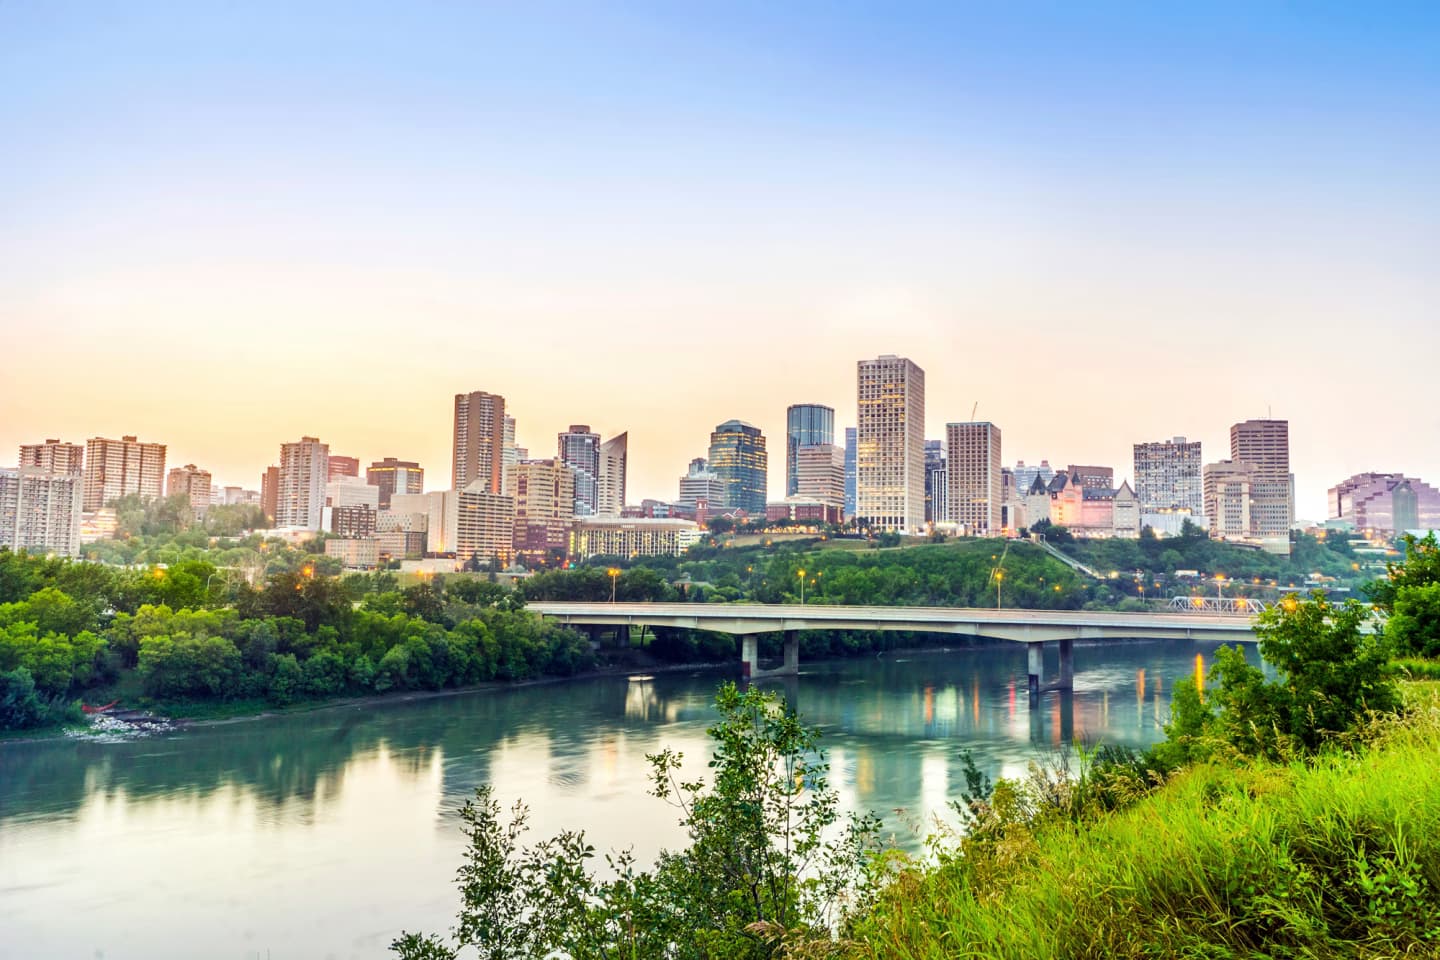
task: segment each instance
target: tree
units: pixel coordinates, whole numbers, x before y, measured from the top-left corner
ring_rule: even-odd
[[[405,934],[391,946],[405,960],[442,960],[471,947],[492,960],[532,960],[559,954],[578,960],[627,957],[760,958],[778,955],[782,945],[806,941],[819,950],[827,947],[843,900],[863,906],[871,891],[869,865],[879,821],[872,817],[853,817],[841,828],[836,793],[827,785],[825,756],[817,747],[818,731],[808,728],[771,693],[739,690],[727,683],[716,696],[721,718],[708,732],[713,745],[710,782],[680,780],[681,755],[668,749],[651,756],[653,794],[677,806],[690,843],[682,851],[662,853],[653,870],[638,870],[627,853],[606,858],[614,879],[600,881],[588,868],[596,853],[579,832],[567,832],[528,848],[521,846],[528,811],[518,803],[506,824],[488,786],[461,809],[470,849],[457,877],[463,901],[451,943],[433,935]]]

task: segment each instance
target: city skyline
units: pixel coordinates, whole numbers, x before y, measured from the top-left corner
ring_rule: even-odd
[[[1126,477],[1132,443],[1183,434],[1220,454],[1229,424],[1270,414],[1290,421],[1298,516],[1322,519],[1329,486],[1365,470],[1440,477],[1440,416],[1421,377],[1341,385],[1342,343],[1375,344],[1387,356],[1440,356],[1435,260],[1440,72],[1428,46],[1440,11],[1419,5],[1380,16],[1233,5],[1225,14],[1104,3],[1031,17],[1022,9],[926,8],[913,18],[856,9],[669,12],[575,8],[544,18],[522,11],[254,4],[236,8],[0,6],[0,118],[12,143],[0,199],[0,318],[8,362],[0,386],[0,445],[134,435],[169,444],[171,463],[198,463],[222,482],[252,487],[282,441],[317,435],[349,457],[416,459],[443,490],[452,456],[440,423],[455,393],[482,389],[508,398],[522,444],[538,455],[572,422],[629,435],[629,500],[667,496],[713,425],[735,417],[755,424],[776,445],[767,485],[782,491],[786,406],[810,401],[835,407],[837,433],[854,424],[854,360],[893,352],[927,369],[926,439],[974,414],[1003,428],[1007,461],[1107,463]],[[556,375],[570,357],[592,376]]]

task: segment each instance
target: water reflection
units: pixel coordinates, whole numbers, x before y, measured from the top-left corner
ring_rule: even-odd
[[[447,929],[455,906],[451,881],[462,851],[454,810],[481,782],[493,782],[503,805],[524,797],[532,809],[533,838],[580,826],[599,850],[631,846],[642,860],[682,840],[674,811],[649,795],[645,755],[668,745],[686,753],[687,773],[703,772],[714,686],[728,671],[611,678],[328,711],[190,730],[162,739],[116,744],[57,742],[0,747],[0,957],[77,955],[183,957],[206,943],[220,956],[380,957],[399,928]],[[1204,648],[1182,642],[1077,647],[1075,692],[1046,692],[1033,710],[1025,689],[1025,651],[1014,645],[806,666],[802,677],[760,682],[779,691],[822,731],[843,805],[882,813],[899,843],[914,849],[920,841],[907,825],[945,814],[963,779],[961,749],[969,749],[989,776],[1023,775],[1029,762],[1078,742],[1140,746],[1156,740],[1167,710],[1162,684],[1203,669]],[[1110,710],[1111,698],[1134,688],[1137,710]]]

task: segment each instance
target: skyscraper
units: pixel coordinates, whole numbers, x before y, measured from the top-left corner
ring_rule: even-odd
[[[1142,511],[1147,513],[1180,509],[1187,509],[1197,516],[1204,512],[1203,462],[1200,442],[1187,442],[1186,437],[1180,436],[1168,441],[1133,444],[1134,457],[1135,493],[1139,499]]]
[[[1252,465],[1250,518],[1251,536],[1264,539],[1288,538],[1293,518],[1293,476],[1290,472],[1288,434],[1288,420],[1255,419],[1233,424],[1230,433],[1231,460]]]
[[[581,517],[595,515],[599,509],[599,478],[601,470],[600,446],[602,441],[599,433],[592,431],[589,425],[573,424],[566,431],[558,435],[558,458],[575,473],[574,493],[574,515]]]
[[[516,431],[517,427],[515,417],[506,414],[503,421],[502,436],[502,456],[501,479],[502,490],[508,485],[508,471],[522,459],[528,458],[528,451],[521,451],[516,442]]]
[[[66,443],[56,439],[47,439],[44,443],[20,445],[19,454],[19,468],[60,474],[83,473],[84,447],[79,444]]]
[[[931,523],[948,520],[948,512],[946,508],[948,480],[943,440],[926,440],[925,445],[925,520]]]
[[[802,445],[798,450],[797,485],[793,496],[799,499],[817,502],[832,508],[831,515],[843,509],[845,478],[844,466],[845,454],[841,448],[832,443]]]
[[[857,432],[856,428],[850,427],[845,429],[845,456],[844,465],[845,473],[844,516],[847,521],[855,516],[856,498],[856,440]]]
[[[568,553],[571,527],[575,518],[575,482],[577,473],[558,458],[546,460],[523,460],[511,469],[506,494],[512,499],[514,522],[512,543],[515,553],[533,565],[563,558]]]
[[[1001,534],[1003,527],[1002,515],[1003,494],[1001,430],[991,422],[959,422],[946,425],[947,497],[948,519],[960,524],[977,535],[995,536]]]
[[[708,461],[704,458],[695,458],[690,461],[686,475],[680,478],[677,502],[693,508],[701,504],[708,506],[723,505],[725,498],[725,485],[715,473],[709,469]]]
[[[282,444],[278,476],[275,526],[321,530],[328,478],[328,446],[314,437],[303,437],[300,441]]]
[[[481,391],[455,395],[452,486],[456,490],[465,490],[473,483],[479,481],[483,490],[497,494],[501,492],[503,479],[505,419],[505,401],[503,397]]]
[[[924,523],[924,371],[910,360],[891,355],[857,362],[856,521],[875,529],[917,533]]]
[[[84,511],[98,510],[123,496],[137,494],[146,499],[159,498],[162,494],[165,471],[166,445],[139,442],[135,436],[124,436],[118,441],[96,437],[87,441],[84,458]]]
[[[621,517],[625,504],[628,463],[628,430],[607,440],[600,447],[600,468],[597,492],[597,512],[600,516]]]
[[[366,482],[379,488],[379,509],[389,509],[394,494],[419,494],[423,492],[424,484],[424,470],[417,462],[399,460],[393,457],[387,457],[382,460],[372,462],[366,470]]]
[[[1203,473],[1204,497],[1204,512],[1209,521],[1210,536],[1219,539],[1245,539],[1253,536],[1254,526],[1252,511],[1254,496],[1253,491],[1256,470],[1253,464],[1244,461],[1227,460],[1205,465]]]
[[[750,516],[765,516],[767,502],[768,457],[765,438],[757,427],[740,420],[730,420],[718,425],[711,434],[708,460],[710,468],[724,484],[726,493],[725,508],[744,510]]]
[[[819,404],[797,404],[787,407],[786,464],[786,496],[795,496],[798,490],[798,462],[800,448],[805,446],[834,444],[834,408]]]

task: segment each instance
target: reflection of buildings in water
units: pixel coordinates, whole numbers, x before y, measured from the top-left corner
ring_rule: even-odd
[[[630,678],[625,691],[624,715],[626,719],[665,724],[678,722],[685,715],[688,702],[686,698],[667,698],[660,695],[651,676]]]

